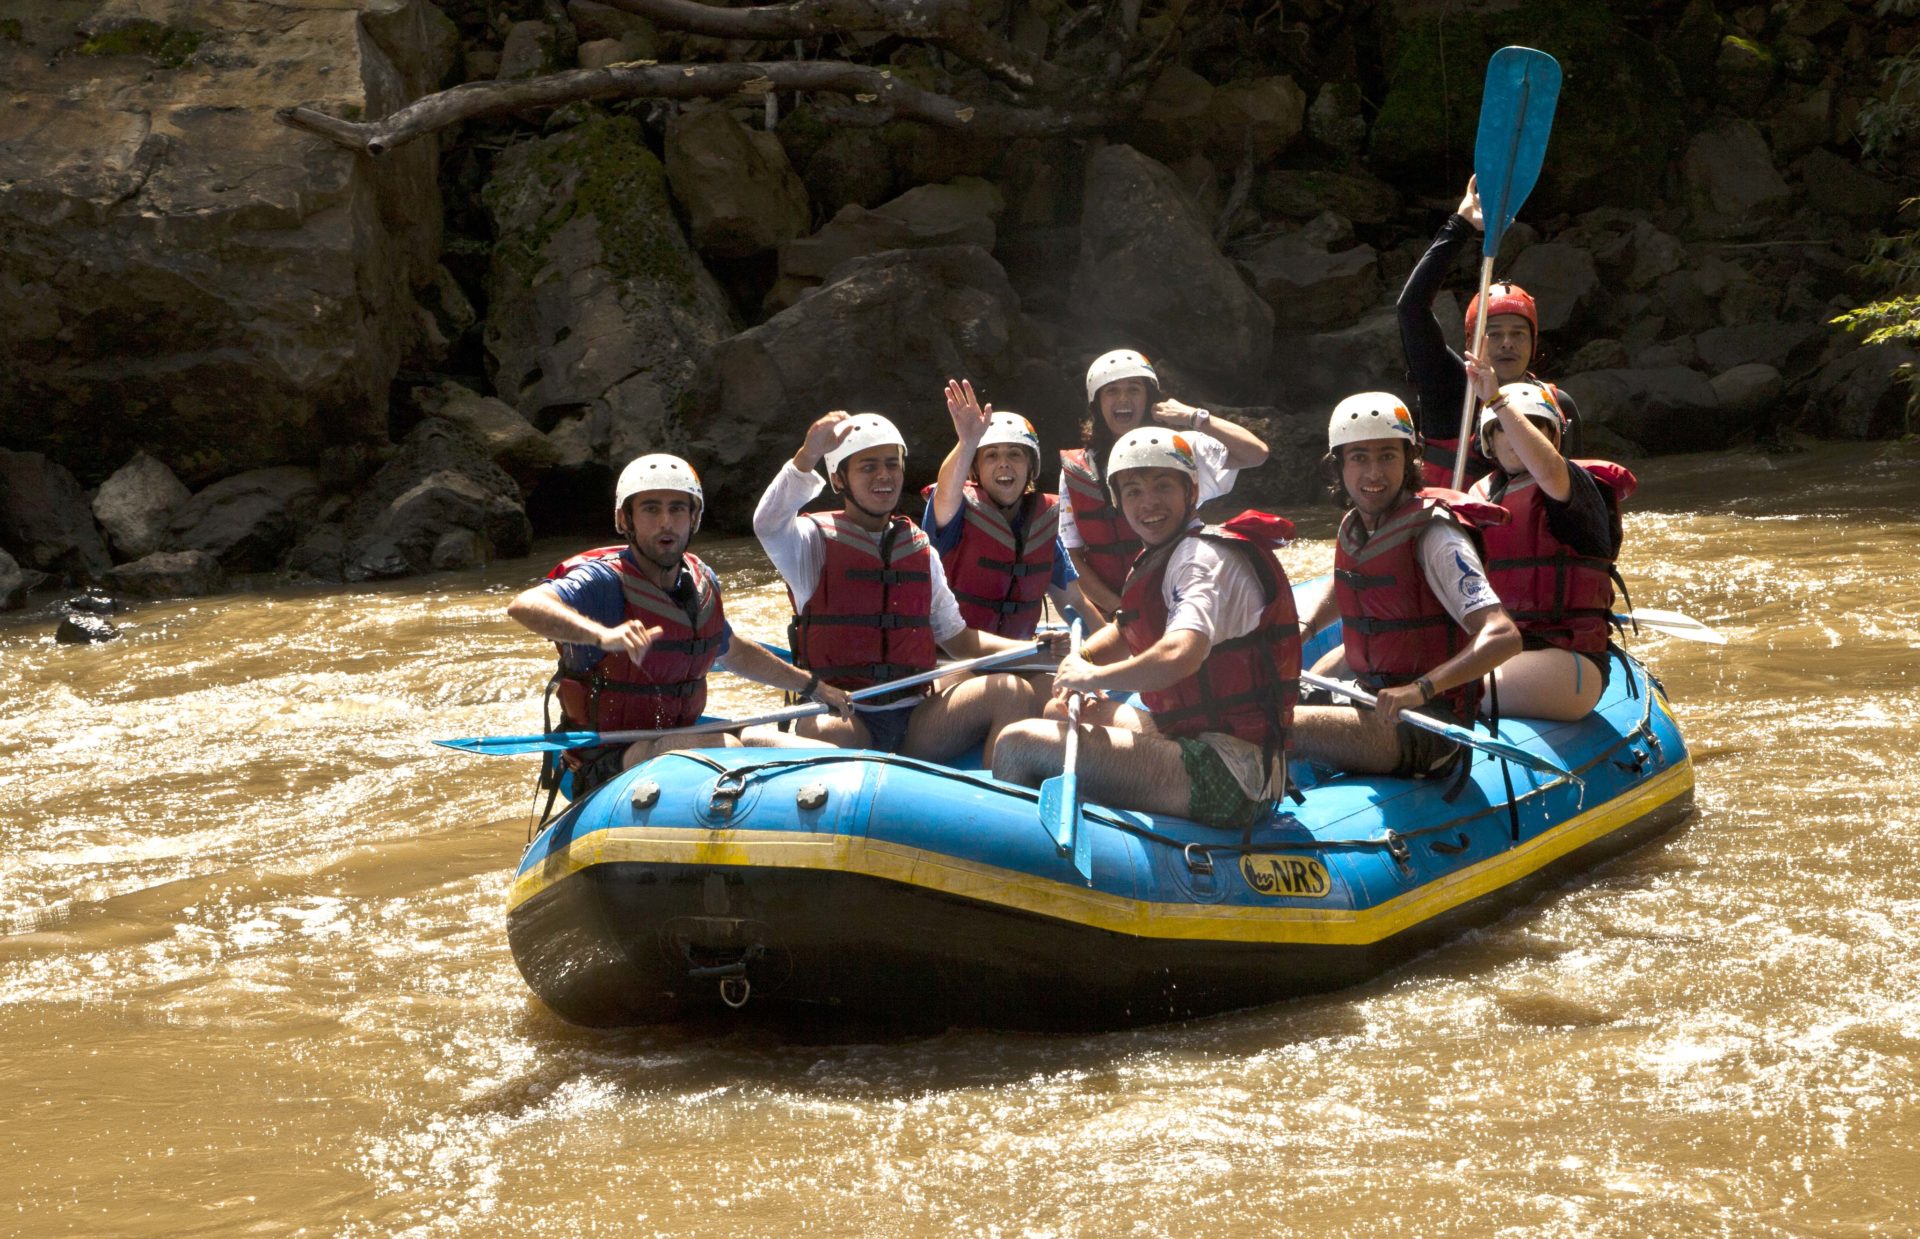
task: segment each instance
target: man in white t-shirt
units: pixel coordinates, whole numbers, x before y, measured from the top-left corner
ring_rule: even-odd
[[[1068,694],[1083,694],[1077,775],[1086,798],[1118,807],[1185,816],[1205,824],[1242,830],[1252,825],[1284,784],[1284,754],[1298,674],[1299,640],[1290,587],[1270,544],[1291,528],[1280,518],[1248,513],[1219,529],[1203,527],[1196,517],[1199,469],[1191,440],[1171,430],[1157,427],[1129,431],[1112,448],[1109,474],[1115,502],[1143,548],[1123,586],[1118,616],[1060,665],[1047,718],[1015,724],[1002,733],[993,766],[996,777],[1031,785],[1062,771]],[[1088,694],[1099,690],[1138,692],[1144,710]]]
[[[1241,469],[1258,466],[1268,458],[1267,445],[1250,431],[1210,411],[1163,396],[1157,372],[1147,358],[1135,350],[1123,349],[1105,353],[1092,363],[1084,379],[1088,406],[1084,448],[1061,452],[1059,539],[1070,557],[1087,600],[1106,617],[1113,615],[1129,564],[1139,548],[1111,503],[1107,482],[1107,454],[1118,439],[1131,430],[1158,425],[1179,431],[1192,450],[1198,493],[1196,507],[1231,491]]]
[[[1340,618],[1344,644],[1315,667],[1323,675],[1351,677],[1377,694],[1377,708],[1303,703],[1296,712],[1296,749],[1315,763],[1349,772],[1432,779],[1452,772],[1464,750],[1440,736],[1398,720],[1400,712],[1414,707],[1451,722],[1472,725],[1484,677],[1522,648],[1521,635],[1489,584],[1470,525],[1504,523],[1505,510],[1446,490],[1422,490],[1418,434],[1406,405],[1390,393],[1367,392],[1340,401],[1330,418],[1327,467],[1348,510],[1338,530],[1332,586],[1307,615],[1306,632],[1315,633]]]

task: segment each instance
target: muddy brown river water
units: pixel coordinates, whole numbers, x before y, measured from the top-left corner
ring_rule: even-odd
[[[56,646],[44,615],[0,619],[0,1234],[35,1235],[1350,1235],[1914,1235],[1920,1219],[1920,464],[1877,459],[1881,448],[1824,447],[1802,455],[1683,457],[1646,464],[1622,563],[1637,603],[1692,613],[1730,636],[1723,648],[1646,635],[1633,643],[1667,684],[1697,759],[1697,816],[1673,834],[1366,987],[1199,1022],[1079,1038],[964,1032],[883,1044],[799,1045],[758,1033],[594,1032],[565,1026],[526,992],[506,948],[503,899],[531,817],[533,759],[474,758],[431,747],[431,737],[535,730],[548,653],[503,617],[507,598],[570,546],[482,571],[354,590],[290,588],[144,607],[120,617],[125,639],[96,649]],[[784,631],[785,595],[751,543],[707,541],[699,549],[723,568],[736,628],[771,638]],[[1296,574],[1325,569],[1332,514],[1316,511],[1287,561]],[[717,706],[745,711],[771,695],[719,678]]]

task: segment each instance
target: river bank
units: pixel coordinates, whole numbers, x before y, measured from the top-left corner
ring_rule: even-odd
[[[431,737],[532,729],[549,655],[503,617],[507,598],[572,545],[481,569],[354,589],[299,587],[140,607],[120,618],[126,639],[100,647],[58,647],[43,617],[0,618],[0,1033],[8,1045],[0,1158],[14,1169],[17,1233],[283,1233],[1058,1234],[1448,1233],[1837,1235],[1920,1226],[1907,1179],[1920,1147],[1920,962],[1912,948],[1920,623],[1919,472],[1870,448],[1825,446],[1803,454],[1669,457],[1644,465],[1622,562],[1637,604],[1684,610],[1729,634],[1719,649],[1646,636],[1634,644],[1665,682],[1697,753],[1700,812],[1689,826],[1557,895],[1362,989],[1187,1025],[1076,1039],[960,1033],[896,1044],[825,1047],[655,1031],[592,1033],[562,1025],[529,999],[506,950],[501,910],[531,803],[531,763],[465,758],[430,747]],[[769,638],[784,630],[785,596],[750,542],[714,539],[697,549],[724,572],[736,627]],[[1291,572],[1325,570],[1332,509],[1303,510]],[[716,680],[719,709],[761,705],[760,690]]]

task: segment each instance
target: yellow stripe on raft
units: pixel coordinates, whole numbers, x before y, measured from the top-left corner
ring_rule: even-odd
[[[1355,946],[1376,943],[1516,882],[1572,852],[1654,812],[1694,788],[1690,761],[1681,763],[1630,792],[1576,816],[1518,846],[1376,906],[1358,910],[1158,903],[1119,896],[902,845],[836,834],[637,827],[610,828],[584,836],[517,879],[508,897],[510,911],[567,877],[599,863],[745,866],[842,872],[901,883],[1112,932],[1152,938]]]

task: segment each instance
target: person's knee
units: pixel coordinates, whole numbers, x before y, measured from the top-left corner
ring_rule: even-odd
[[[1030,782],[1032,773],[1044,760],[1058,740],[1058,729],[1044,721],[1031,719],[1011,723],[1001,732],[994,747],[991,767],[994,777],[1013,782]]]

